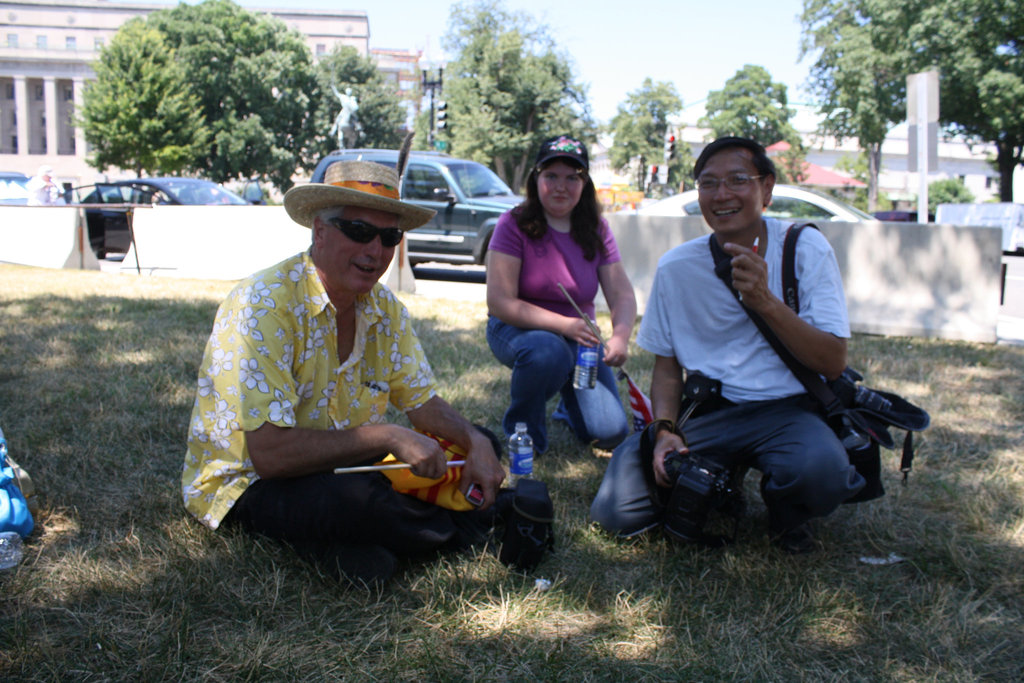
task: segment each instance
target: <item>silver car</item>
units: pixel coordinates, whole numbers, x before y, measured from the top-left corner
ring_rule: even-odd
[[[764,210],[763,215],[784,220],[840,221],[847,222],[872,221],[876,219],[867,213],[818,191],[790,185],[775,184],[772,194],[772,201],[769,207]],[[658,201],[646,204],[634,211],[638,215],[671,216],[701,215],[697,190],[690,190]],[[625,211],[633,214],[634,210],[630,209]]]

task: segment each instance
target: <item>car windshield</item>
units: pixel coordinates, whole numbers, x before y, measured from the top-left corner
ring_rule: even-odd
[[[452,163],[447,166],[455,181],[467,197],[505,196],[514,194],[508,186],[496,174],[486,167],[480,164],[471,162]]]
[[[168,179],[160,182],[161,187],[175,196],[180,203],[190,205],[214,205],[219,204],[242,205],[248,204],[245,200],[214,183],[210,182],[191,179]]]
[[[9,177],[0,177],[0,200],[21,199],[25,199],[29,196],[26,186],[28,179],[11,176]]]

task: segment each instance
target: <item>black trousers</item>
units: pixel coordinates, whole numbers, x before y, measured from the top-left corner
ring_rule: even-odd
[[[260,534],[301,547],[313,545],[372,545],[384,547],[398,556],[419,554],[439,548],[453,539],[458,528],[452,518],[453,512],[395,491],[386,477],[379,473],[336,474],[329,472],[284,479],[261,479],[251,484],[235,504],[225,521],[239,525],[248,532]]]

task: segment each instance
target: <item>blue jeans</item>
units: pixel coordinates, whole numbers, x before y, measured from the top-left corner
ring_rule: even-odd
[[[572,385],[572,376],[575,364],[577,344],[549,331],[517,328],[490,315],[487,327],[487,341],[497,360],[512,370],[510,389],[510,404],[501,422],[506,437],[514,433],[516,422],[525,422],[537,453],[546,451],[548,443],[546,428],[546,402],[557,393],[561,393],[561,402],[556,411],[557,417],[564,418],[579,439],[605,449],[612,449],[625,438],[629,430],[629,425],[613,372],[603,361],[603,352],[599,359],[596,386],[592,389],[575,390]]]
[[[782,399],[739,404],[691,419],[683,427],[690,451],[731,467],[751,466],[763,472],[761,492],[769,513],[771,531],[776,534],[791,529],[812,518],[825,516],[865,486],[864,478],[850,465],[845,449],[818,411],[813,399],[804,394]],[[591,507],[591,518],[607,529],[622,536],[630,536],[657,526],[661,523],[661,508],[652,497],[640,452],[640,435],[636,434],[616,448]]]

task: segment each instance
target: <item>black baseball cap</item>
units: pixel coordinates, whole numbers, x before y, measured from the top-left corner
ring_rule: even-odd
[[[582,142],[568,135],[561,135],[546,140],[542,143],[536,159],[535,166],[538,167],[554,159],[568,159],[589,172],[589,161],[587,149]]]

